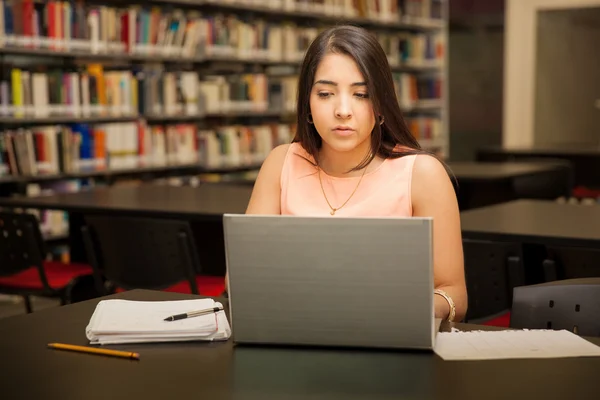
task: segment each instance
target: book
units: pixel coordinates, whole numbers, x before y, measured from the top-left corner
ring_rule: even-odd
[[[217,307],[222,308],[222,304],[209,298],[203,299],[168,301],[135,301],[115,299],[100,301],[96,307],[86,328],[86,336],[92,344],[104,345],[109,344],[163,342],[190,341],[204,341],[227,340],[231,334],[230,325],[224,311],[173,321],[164,321],[168,316]]]

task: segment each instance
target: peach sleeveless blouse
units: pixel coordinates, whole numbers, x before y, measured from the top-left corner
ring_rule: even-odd
[[[412,216],[411,187],[412,172],[416,154],[395,159],[387,159],[376,169],[365,174],[362,181],[354,194],[347,204],[337,211],[334,216],[345,217],[408,217]],[[281,215],[330,216],[331,210],[327,203],[320,185],[317,169],[305,159],[314,160],[299,143],[292,143],[289,147],[283,166],[281,176]],[[360,177],[335,177],[328,175],[321,171],[323,186],[330,204],[336,208],[343,204],[355,189]]]

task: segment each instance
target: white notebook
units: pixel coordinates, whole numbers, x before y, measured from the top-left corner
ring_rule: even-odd
[[[221,303],[216,302],[212,299],[201,299],[174,301],[134,301],[114,299],[99,301],[86,329],[86,335],[91,344],[111,344],[157,342],[185,341],[202,340],[206,341],[219,340],[227,340],[231,334],[230,326],[224,311],[173,321],[164,321],[168,316],[217,307],[222,307]]]
[[[483,360],[506,359],[547,358],[600,356],[600,347],[566,330],[503,330],[499,331],[463,331],[442,332],[438,333],[434,350],[443,360]]]

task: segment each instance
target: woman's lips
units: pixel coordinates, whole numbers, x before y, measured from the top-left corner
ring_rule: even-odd
[[[338,126],[334,128],[333,127],[333,132],[341,136],[347,136],[351,135],[354,131],[355,130],[351,128],[346,126]]]

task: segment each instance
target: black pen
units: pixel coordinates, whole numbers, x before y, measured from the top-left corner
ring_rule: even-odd
[[[175,315],[165,318],[164,321],[172,321],[189,318],[218,312],[223,310],[223,309],[219,307],[215,307],[213,308],[207,309],[180,314]]]

